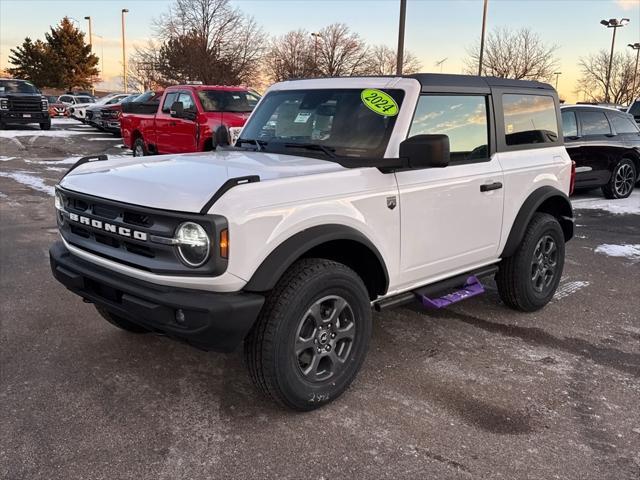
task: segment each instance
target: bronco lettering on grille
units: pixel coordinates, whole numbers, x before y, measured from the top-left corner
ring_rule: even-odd
[[[69,213],[69,219],[74,222],[78,223],[111,233],[115,233],[121,236],[131,238],[142,241],[147,241],[148,238],[147,233],[112,224],[73,213]]]

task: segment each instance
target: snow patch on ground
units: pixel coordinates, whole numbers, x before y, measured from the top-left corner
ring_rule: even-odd
[[[110,138],[108,137],[97,137],[95,138],[89,138],[86,140],[91,141],[120,141],[120,139],[115,137]]]
[[[30,164],[49,165],[63,165],[74,164],[82,157],[78,156],[74,156],[70,157],[60,160],[53,160],[49,161],[41,160],[25,160],[25,162]]]
[[[42,179],[36,176],[31,174],[33,172],[0,172],[0,177],[10,178],[34,190],[49,194],[53,197],[55,189],[53,187],[46,185]]]
[[[576,198],[572,199],[572,204],[575,209],[582,210],[603,210],[613,214],[633,214],[640,215],[640,190],[635,190],[628,198],[624,199],[609,200],[602,197],[580,198]]]
[[[18,137],[69,137],[69,136],[86,134],[86,132],[73,131],[68,129],[64,130],[38,130],[35,129],[31,130],[0,130],[0,138],[5,138],[12,139]]]
[[[0,156],[0,161],[4,162],[5,161],[10,161],[16,158],[17,157]]]
[[[586,287],[590,285],[590,282],[586,281],[572,281],[561,284],[557,290],[554,296],[554,300],[559,300],[563,298],[567,297]]]
[[[621,257],[626,258],[632,260],[640,260],[640,244],[624,244],[620,245],[612,244],[603,244],[598,246],[595,250],[596,253],[598,253],[613,257]]]

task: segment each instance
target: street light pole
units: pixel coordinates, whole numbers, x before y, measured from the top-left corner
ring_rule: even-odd
[[[125,14],[130,11],[127,9],[122,9],[121,13],[122,31],[122,55],[123,71],[124,93],[128,93],[127,76],[126,48],[125,41]]]
[[[555,77],[556,76],[555,82],[555,86],[556,92],[558,89],[558,82],[559,76],[563,73],[561,72],[554,72]]]
[[[318,74],[318,65],[317,61],[318,51],[318,39],[322,36],[320,33],[316,32],[312,32],[311,35],[314,39],[314,70],[315,70],[314,74]]]
[[[633,44],[629,44],[627,45],[636,51],[636,59],[634,73],[633,86],[631,92],[632,97],[631,100],[632,103],[635,99],[635,93],[638,74],[638,67],[640,56],[640,42],[638,42]]]
[[[619,20],[615,19],[601,20],[600,23],[608,28],[613,28],[612,42],[608,68],[607,75],[605,91],[605,103],[609,103],[610,76],[611,78],[612,65],[614,50],[616,34],[616,30],[621,27],[625,26],[630,20],[627,18],[623,18]]]
[[[90,16],[85,16],[83,19],[88,20],[89,36],[89,44],[91,51],[92,53],[93,51],[93,43],[92,24],[92,20]],[[92,95],[95,95],[95,87],[92,81]]]
[[[397,76],[402,75],[403,66],[404,48],[405,25],[406,15],[406,0],[400,0],[400,8],[399,29],[398,38],[397,59],[396,72]]]
[[[485,39],[486,25],[486,21],[488,6],[488,0],[484,0],[482,26],[479,57],[479,61],[478,76],[482,76],[483,61],[484,47]]]

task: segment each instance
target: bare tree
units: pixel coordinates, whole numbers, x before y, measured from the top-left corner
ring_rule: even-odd
[[[577,82],[576,94],[581,95],[588,101],[601,102],[605,101],[605,92],[610,53],[604,49],[595,54],[580,58],[581,77]],[[609,94],[609,101],[615,104],[627,104],[634,100],[633,83],[635,64],[635,58],[630,54],[617,53],[613,56]]]
[[[210,84],[216,83],[229,84],[250,83],[258,74],[258,66],[264,53],[266,36],[254,19],[245,15],[238,9],[231,6],[229,0],[175,0],[167,12],[155,21],[156,36],[161,42],[159,53],[159,71],[163,76],[177,81],[198,80]]]
[[[143,91],[156,89],[165,87],[175,82],[162,75],[161,71],[160,48],[152,39],[144,47],[135,47],[135,51],[130,57],[128,63],[128,86],[130,89]]]
[[[368,48],[365,43],[357,33],[351,31],[347,25],[340,23],[335,23],[320,30],[317,55],[317,75],[330,77],[341,76],[352,76],[366,73],[367,69],[367,58]]]
[[[396,72],[396,66],[397,60],[396,51],[385,45],[378,45],[369,49],[366,73],[370,75],[394,75]],[[403,58],[403,74],[409,74],[416,73],[420,71],[422,67],[421,63],[412,53],[405,51]]]
[[[312,76],[316,73],[315,60],[315,43],[310,33],[303,29],[291,31],[279,37],[273,39],[265,56],[264,67],[269,78],[275,82],[295,78],[307,78]]]
[[[558,61],[556,55],[557,45],[546,45],[537,34],[527,28],[523,28],[516,31],[504,28],[497,28],[488,34],[486,39],[483,60],[482,75],[507,78],[546,81],[550,81],[553,73],[558,68]],[[468,50],[469,57],[466,63],[466,72],[474,75],[478,70],[480,51],[479,42]]]

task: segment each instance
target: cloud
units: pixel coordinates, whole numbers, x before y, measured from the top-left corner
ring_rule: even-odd
[[[616,3],[618,7],[622,8],[624,10],[632,10],[632,9],[640,7],[640,0],[616,0],[615,3]]]

